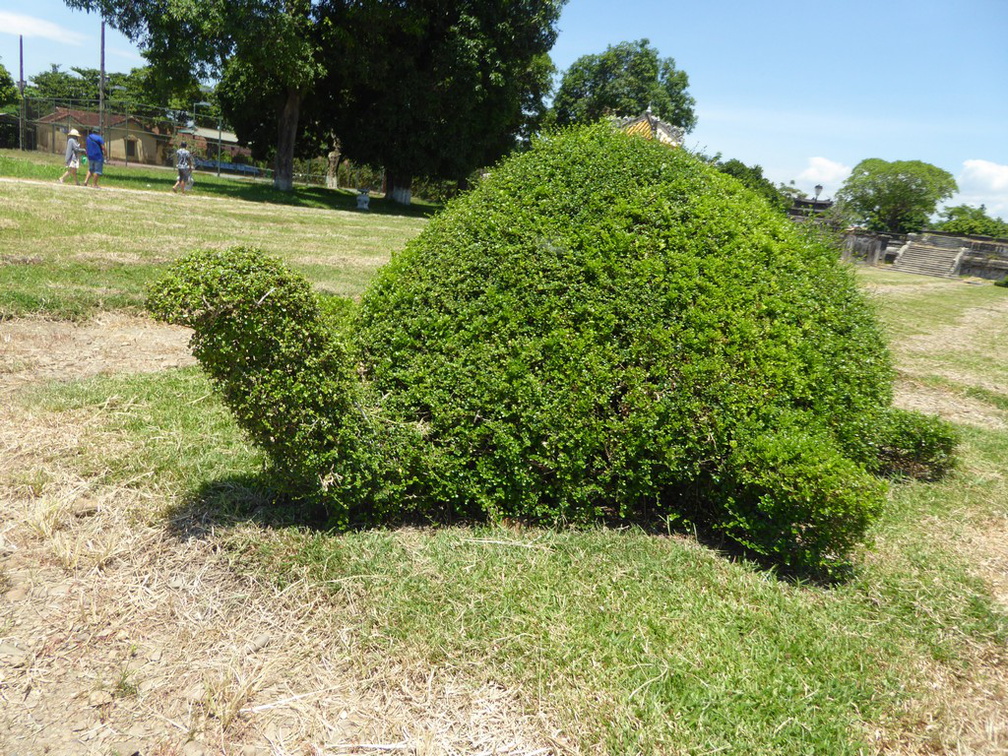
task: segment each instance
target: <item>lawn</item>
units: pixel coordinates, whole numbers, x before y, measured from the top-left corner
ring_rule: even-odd
[[[864,269],[860,276],[889,332],[899,369],[897,403],[943,414],[963,432],[962,464],[946,481],[893,485],[886,511],[847,581],[833,585],[798,584],[700,543],[688,533],[466,525],[337,533],[320,530],[273,506],[260,455],[244,441],[197,368],[189,366],[9,383],[6,446],[19,462],[0,474],[0,489],[13,503],[3,523],[13,534],[24,531],[22,551],[56,564],[68,580],[100,575],[111,603],[118,585],[144,585],[160,597],[158,573],[194,542],[206,547],[176,578],[215,597],[196,639],[179,640],[178,667],[204,687],[195,704],[144,666],[135,668],[133,695],[113,694],[109,715],[157,705],[192,738],[237,753],[241,744],[267,744],[279,753],[508,753],[718,754],[1004,753],[1008,746],[1008,483],[1008,361],[993,335],[1008,332],[1008,289]],[[421,216],[358,213],[326,205],[243,199],[226,190],[178,198],[161,189],[120,190],[110,175],[107,190],[93,191],[45,183],[0,181],[0,317],[14,324],[33,314],[76,319],[82,328],[110,310],[140,313],[144,286],[172,259],[194,247],[252,244],[281,256],[328,294],[357,297],[380,265],[424,226]],[[255,625],[269,632],[268,661],[226,653],[208,641],[249,633]],[[0,352],[0,376],[25,377],[32,370]],[[100,506],[86,522],[75,514],[82,491]],[[52,440],[46,447],[13,440],[27,428]],[[182,736],[169,727],[156,743],[166,749]],[[142,646],[135,619],[120,630]],[[4,155],[0,175],[18,175]]]
[[[432,207],[423,205],[403,211],[379,198],[371,202],[372,212],[355,212],[355,193],[300,186],[289,196],[261,183],[197,174],[197,190],[184,196],[170,193],[174,174],[167,169],[108,166],[100,190],[57,184],[61,164],[46,154],[25,159],[13,151],[0,151],[0,175],[24,180],[0,181],[0,318],[36,312],[66,318],[81,318],[106,309],[142,310],[145,286],[155,279],[166,263],[195,248],[226,248],[236,245],[256,246],[282,258],[312,280],[321,291],[340,296],[357,296],[390,253],[420,231]]]

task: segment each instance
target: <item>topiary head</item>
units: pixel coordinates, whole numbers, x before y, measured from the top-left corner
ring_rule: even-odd
[[[147,307],[156,318],[194,329],[193,350],[212,374],[229,374],[238,364],[248,369],[285,359],[292,353],[327,341],[332,337],[322,328],[318,303],[309,283],[302,277],[294,275],[280,260],[249,247],[233,247],[226,250],[201,250],[180,258],[162,279],[149,289]]]

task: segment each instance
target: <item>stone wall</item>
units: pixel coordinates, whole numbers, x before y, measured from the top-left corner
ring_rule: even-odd
[[[957,274],[993,280],[1001,280],[1008,276],[1008,240],[977,236],[962,236],[940,232],[929,231],[919,234],[910,235],[916,240],[936,246],[966,248],[960,259]],[[902,246],[910,237],[891,234],[880,234],[862,231],[849,231],[844,236],[842,251],[844,260],[874,265],[892,262]]]
[[[891,263],[896,254],[907,238],[901,235],[875,233],[863,231],[849,231],[844,234],[842,254],[844,260],[874,265],[885,263]]]

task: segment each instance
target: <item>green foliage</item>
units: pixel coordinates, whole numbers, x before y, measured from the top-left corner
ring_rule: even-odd
[[[0,63],[0,108],[15,104],[21,99],[16,85],[7,68]]]
[[[919,232],[923,229],[941,201],[950,198],[958,189],[954,177],[946,171],[922,161],[887,161],[873,158],[861,161],[837,193],[837,197],[854,219],[874,231],[897,233]]]
[[[880,426],[880,432],[878,436],[880,471],[888,476],[931,480],[940,478],[955,465],[955,450],[959,440],[957,432],[951,424],[934,415],[926,415],[891,407]]]
[[[544,110],[543,100],[550,90],[554,68],[547,54],[557,37],[556,25],[564,0],[523,0],[505,3],[476,3],[454,0],[448,2],[380,3],[325,3],[319,7],[326,33],[323,44],[340,65],[330,67],[318,90],[327,96],[319,123],[335,131],[347,156],[358,163],[386,166],[389,191],[409,187],[413,176],[458,180],[513,150],[517,139],[534,130]]]
[[[162,116],[165,109],[188,110],[194,101],[204,98],[198,84],[191,76],[175,83],[166,80],[152,67],[140,67],[131,69],[130,73],[106,72],[106,91],[109,105],[122,108],[128,107],[133,114],[149,110],[160,111]],[[50,70],[31,77],[25,96],[65,104],[97,103],[99,97],[100,69],[75,67],[68,71],[61,71],[59,65],[52,64]]]
[[[757,425],[734,440],[724,487],[725,516],[715,524],[740,543],[759,553],[773,557],[785,566],[802,567],[821,564],[824,559],[845,554],[854,548],[881,510],[886,486],[842,453],[836,442],[814,419],[803,413],[780,413],[762,427]]]
[[[26,96],[61,101],[89,100],[97,102],[98,96],[100,70],[76,67],[69,71],[62,71],[59,65],[53,63],[49,70],[31,77],[26,90]]]
[[[305,283],[249,250],[201,254],[181,263],[151,300],[157,315],[195,328],[194,348],[244,427],[267,451],[293,492],[325,501],[340,519],[380,520],[393,512],[431,517],[516,518],[542,522],[649,521],[685,517],[795,569],[828,569],[848,553],[880,509],[885,488],[865,471],[874,464],[893,374],[875,317],[829,243],[794,226],[738,183],[681,151],[599,126],[551,135],[533,149],[498,166],[474,191],[456,200],[389,264],[366,294],[355,319],[322,317]],[[335,336],[332,322],[349,324]]]
[[[780,212],[785,213],[793,205],[793,195],[784,188],[776,186],[765,177],[761,165],[748,166],[736,159],[732,159],[725,161],[719,161],[714,165],[718,170],[739,180],[744,186],[763,197],[769,204]]]
[[[335,522],[346,523],[346,511],[366,500],[384,517],[377,491],[387,484],[376,477],[388,471],[376,467],[379,462],[395,464],[391,444],[407,442],[393,429],[387,433],[382,420],[369,412],[345,346],[331,326],[343,319],[340,308],[330,303],[323,309],[306,280],[288,270],[279,259],[267,257],[254,250],[239,247],[226,251],[199,251],[177,261],[171,274],[150,290],[149,309],[157,317],[194,328],[191,347],[242,428],[268,455],[279,482],[294,496],[310,500],[324,497]]]
[[[946,208],[939,213],[941,221],[935,225],[935,229],[955,234],[987,236],[999,238],[1008,238],[1008,223],[1000,218],[993,218],[988,215],[984,204],[977,208],[965,204]]]
[[[1004,287],[1008,288],[1008,276],[1007,276],[1000,281],[996,282],[995,283],[996,286]]]
[[[625,42],[609,47],[601,55],[586,55],[576,60],[564,74],[553,103],[552,119],[560,126],[592,123],[607,115],[637,116],[650,107],[657,116],[689,132],[696,125],[695,99],[687,93],[689,83],[687,73],[676,69],[674,59],[670,57],[662,59],[646,38],[634,42]]]

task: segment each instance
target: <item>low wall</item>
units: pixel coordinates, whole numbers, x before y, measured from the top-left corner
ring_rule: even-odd
[[[842,248],[842,256],[844,260],[874,265],[891,262],[900,248],[906,241],[906,236],[892,234],[883,234],[857,231],[845,233]]]
[[[912,235],[920,241],[938,246],[951,246],[966,249],[960,261],[957,275],[982,278],[990,280],[1001,280],[1008,276],[1008,240],[981,236],[963,236],[939,232],[929,231]],[[844,234],[842,249],[843,259],[873,265],[892,262],[900,248],[907,240],[907,236],[856,231]]]

